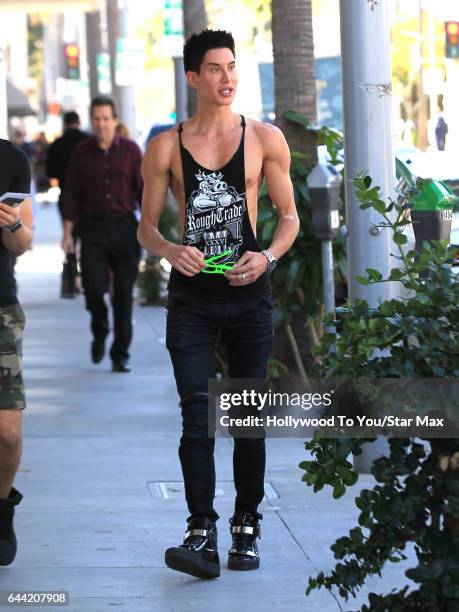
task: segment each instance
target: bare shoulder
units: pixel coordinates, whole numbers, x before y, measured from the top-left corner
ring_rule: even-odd
[[[289,153],[288,145],[282,132],[278,127],[269,123],[259,122],[260,121],[250,120],[249,124],[261,146],[265,157],[270,158],[278,158]]]
[[[163,173],[164,172],[169,170],[174,148],[177,143],[177,139],[178,125],[156,135],[149,143],[146,150],[144,158],[144,168],[152,168]]]

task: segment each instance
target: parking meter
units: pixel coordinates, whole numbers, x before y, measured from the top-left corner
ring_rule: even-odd
[[[410,199],[410,204],[412,205],[411,216],[416,242],[416,251],[422,251],[422,242],[434,240],[450,240],[451,227],[453,215],[453,209],[456,199],[456,197],[452,190],[443,182],[430,179],[417,179],[416,184],[416,191]]]
[[[325,312],[334,312],[335,306],[335,295],[333,261],[332,241],[338,234],[340,225],[339,218],[339,200],[342,177],[331,164],[327,163],[326,156],[326,147],[318,147],[318,154],[319,161],[306,178],[312,205],[312,227],[315,237],[321,240],[323,288]],[[327,327],[326,332],[334,332],[334,327]]]
[[[342,181],[341,176],[335,168],[330,164],[326,162],[324,154],[319,154],[319,163],[312,169],[307,178],[307,182],[312,204],[312,226],[314,234],[319,240],[333,240],[337,236],[339,229],[339,202],[341,183]]]

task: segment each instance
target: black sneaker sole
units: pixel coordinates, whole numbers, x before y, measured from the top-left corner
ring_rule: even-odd
[[[228,557],[228,569],[233,570],[255,570],[259,568],[260,562],[260,558],[244,558]]]
[[[165,558],[165,562],[168,567],[174,570],[188,574],[198,578],[207,579],[212,579],[220,576],[220,568],[219,563],[213,563],[202,558],[199,553],[193,552],[184,548],[176,547],[166,549]]]

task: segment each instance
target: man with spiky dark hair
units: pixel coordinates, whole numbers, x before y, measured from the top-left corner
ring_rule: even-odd
[[[167,258],[172,267],[169,286],[166,344],[171,356],[182,411],[183,429],[179,450],[187,503],[190,514],[183,544],[166,550],[166,562],[169,567],[202,578],[214,578],[220,575],[216,522],[218,515],[213,506],[215,491],[214,440],[208,433],[208,379],[215,377],[215,348],[218,335],[227,347],[230,378],[264,378],[273,340],[272,302],[269,275],[278,260],[291,246],[298,232],[298,220],[289,171],[290,153],[282,133],[274,126],[246,119],[231,110],[238,81],[233,37],[229,32],[206,30],[187,39],[184,48],[184,62],[187,81],[197,92],[198,109],[192,118],[157,136],[150,143],[143,163],[144,189],[141,219],[138,234],[141,244],[152,254]],[[246,570],[256,569],[260,562],[256,541],[260,531],[258,507],[264,497],[265,439],[261,438],[234,438],[233,470],[236,491],[235,510],[230,520],[232,541],[227,565],[231,569]],[[264,179],[280,216],[271,246],[263,252],[256,238],[257,200]],[[169,186],[177,200],[183,241],[180,245],[165,240],[157,228]]]
[[[234,58],[236,57],[235,48],[235,43],[232,34],[223,30],[212,30],[208,29],[198,34],[193,34],[187,40],[184,46],[184,66],[185,72],[195,72],[199,74],[204,57],[208,50],[212,48],[219,49],[226,48],[230,50]]]

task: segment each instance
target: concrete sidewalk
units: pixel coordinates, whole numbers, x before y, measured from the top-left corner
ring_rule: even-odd
[[[216,440],[217,487],[216,508],[220,515],[219,538],[222,573],[218,581],[202,581],[169,570],[164,563],[164,548],[181,543],[187,516],[177,450],[181,423],[172,371],[165,345],[165,309],[136,307],[131,375],[111,374],[108,358],[98,366],[90,364],[88,320],[82,299],[60,300],[58,296],[62,255],[57,245],[61,228],[53,206],[38,211],[35,248],[23,257],[18,266],[21,299],[28,319],[25,337],[25,371],[28,405],[24,417],[24,456],[15,485],[25,496],[15,515],[19,549],[15,564],[0,570],[0,590],[69,590],[71,611],[127,610],[178,611],[188,610],[242,612],[250,609],[334,612],[340,610],[338,600],[323,590],[304,597],[308,576],[335,566],[329,546],[357,523],[358,511],[353,501],[359,487],[371,486],[372,478],[364,475],[352,493],[335,502],[329,490],[315,494],[302,481],[298,463],[308,456],[300,439],[273,439],[268,441],[267,494],[262,509],[261,568],[255,572],[231,572],[225,568],[230,540],[227,521],[233,510],[232,445],[229,439]],[[405,583],[401,564],[368,585],[368,591],[385,592]],[[343,610],[358,609],[358,602],[340,603]],[[358,601],[366,601],[365,593]]]

